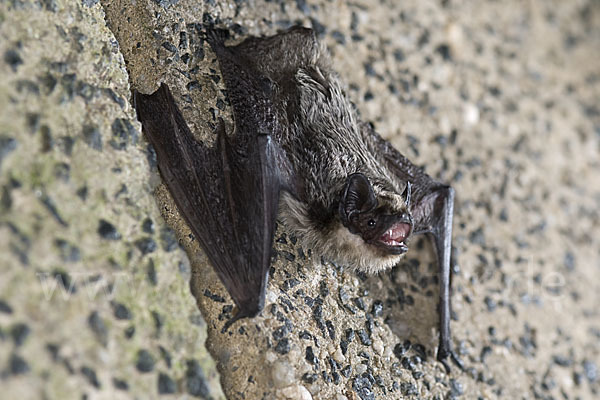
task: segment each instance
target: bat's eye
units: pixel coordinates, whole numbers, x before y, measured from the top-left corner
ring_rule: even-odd
[[[370,219],[367,223],[368,226],[372,228],[373,227],[375,227],[376,223],[376,221],[374,219]]]

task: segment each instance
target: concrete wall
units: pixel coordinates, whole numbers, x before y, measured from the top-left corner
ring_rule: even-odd
[[[325,2],[137,0],[23,1],[0,3],[0,389],[2,398],[90,399],[184,397],[248,399],[497,398],[597,398],[599,389],[600,333],[598,269],[600,265],[600,4],[596,1],[467,2],[463,1]],[[332,53],[333,61],[361,115],[402,152],[434,176],[453,185],[457,192],[454,242],[457,263],[453,280],[453,341],[467,370],[453,369],[449,375],[435,359],[437,339],[437,279],[431,248],[425,240],[413,240],[408,256],[394,271],[372,277],[359,276],[312,253],[280,224],[265,311],[256,319],[240,321],[226,334],[220,332],[233,304],[184,223],[157,173],[155,157],[142,134],[131,105],[131,87],[150,93],[163,81],[168,83],[197,138],[210,141],[218,115],[232,122],[213,53],[201,38],[202,23],[230,28],[235,38],[274,33],[296,23],[314,28]]]

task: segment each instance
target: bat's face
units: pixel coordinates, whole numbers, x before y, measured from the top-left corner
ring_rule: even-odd
[[[343,224],[352,234],[360,236],[366,245],[375,246],[383,256],[387,255],[391,256],[404,254],[408,249],[406,241],[412,232],[413,223],[412,218],[405,205],[407,201],[399,201],[398,195],[388,194],[376,194],[368,179],[360,173],[350,175],[341,197],[339,208],[340,218]]]

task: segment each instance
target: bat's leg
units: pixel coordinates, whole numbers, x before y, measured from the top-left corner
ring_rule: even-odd
[[[421,177],[430,181],[424,186],[428,188],[425,193],[421,192],[419,197],[412,207],[412,211],[415,224],[414,229],[416,234],[421,233],[427,233],[433,243],[437,256],[440,286],[439,291],[439,322],[440,338],[437,358],[449,372],[449,367],[446,361],[449,356],[462,370],[465,366],[452,350],[450,331],[450,282],[451,248],[454,190],[450,186],[438,184],[431,185],[431,178],[423,176]]]

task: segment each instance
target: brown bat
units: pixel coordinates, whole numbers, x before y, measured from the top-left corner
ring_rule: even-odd
[[[279,213],[288,228],[298,233],[306,246],[332,260],[371,274],[392,268],[408,249],[408,238],[420,234],[429,234],[436,250],[440,275],[439,308],[440,341],[437,357],[448,369],[447,356],[462,366],[450,347],[450,264],[454,191],[450,186],[435,181],[396,150],[367,124],[362,122],[344,92],[338,76],[331,68],[329,56],[310,29],[296,27],[274,36],[263,38],[250,37],[237,46],[226,46],[224,30],[208,30],[207,38],[218,59],[233,112],[235,131],[227,136],[222,120],[218,126],[216,144],[211,148],[195,140],[165,83],[151,96],[134,92],[134,102],[145,133],[157,152],[159,170],[179,209],[201,244],[220,278],[238,307],[236,316],[225,324],[224,330],[239,318],[256,316],[263,308],[276,218]]]

